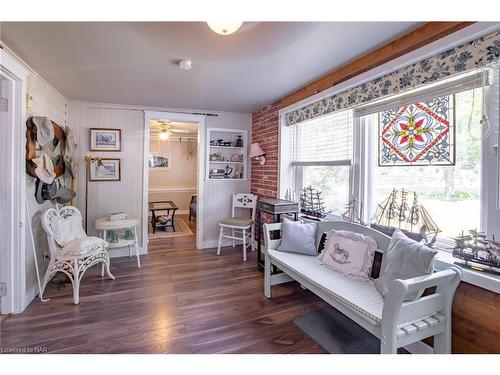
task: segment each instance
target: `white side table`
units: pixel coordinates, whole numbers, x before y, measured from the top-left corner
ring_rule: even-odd
[[[140,220],[135,218],[129,218],[122,220],[109,221],[106,216],[95,220],[94,225],[97,230],[102,231],[102,238],[106,241],[107,230],[118,230],[129,229],[133,230],[134,238],[130,240],[119,238],[118,242],[114,243],[109,243],[109,249],[121,247],[129,247],[129,257],[131,257],[131,247],[134,246],[136,254],[137,262],[137,267],[140,268],[140,262],[138,245],[137,240],[137,227],[140,223]]]

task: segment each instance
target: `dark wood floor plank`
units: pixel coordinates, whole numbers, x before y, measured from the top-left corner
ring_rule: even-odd
[[[42,303],[36,298],[24,313],[5,318],[0,327],[0,345],[4,347],[46,347],[50,353],[324,353],[323,349],[294,325],[293,319],[326,305],[323,301],[294,283],[290,283],[273,287],[273,299],[269,300],[263,296],[263,274],[256,269],[256,253],[248,253],[248,262],[243,262],[241,246],[224,248],[221,256],[216,256],[216,249],[196,250],[194,235],[150,241],[149,255],[141,257],[142,269],[136,269],[135,257],[112,258],[111,269],[117,280],[104,280],[100,278],[100,267],[94,267],[86,273],[81,284],[80,305],[72,304],[72,287],[61,278],[49,284],[46,291],[49,302]],[[186,215],[184,219],[195,233],[195,222],[188,223]]]

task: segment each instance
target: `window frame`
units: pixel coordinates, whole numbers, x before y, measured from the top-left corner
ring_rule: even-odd
[[[499,68],[492,68],[490,78],[489,85],[485,90],[486,105],[487,113],[491,128],[491,135],[482,143],[481,158],[480,222],[480,230],[485,231],[489,238],[493,234],[500,239],[500,151],[498,150],[500,142],[499,126],[500,112],[500,75]],[[374,145],[370,141],[374,137],[369,133],[375,130],[367,124],[366,118],[354,115],[353,122],[353,152],[352,163],[350,167],[349,189],[351,197],[363,202],[366,208],[371,199],[371,192],[372,180],[370,172]],[[290,158],[282,153],[289,147],[287,135],[286,114],[300,105],[280,110],[279,114],[278,173],[278,197],[284,198],[288,188],[297,185],[298,172],[295,172],[290,164]],[[368,210],[364,209],[363,219],[368,222],[370,217]],[[444,241],[448,247],[451,241]]]
[[[351,159],[338,160],[332,161],[319,160],[313,161],[293,161],[290,155],[283,155],[282,150],[287,149],[291,143],[291,139],[295,137],[292,132],[296,132],[295,125],[290,126],[286,125],[286,120],[284,112],[280,115],[279,138],[279,146],[278,153],[279,157],[278,186],[278,197],[284,199],[288,189],[292,190],[296,201],[298,201],[303,184],[303,167],[312,166],[348,167],[348,175],[349,184],[348,189],[349,195],[349,199],[354,196],[355,172],[355,150],[358,146],[357,134],[355,122],[354,111],[352,114],[352,152]],[[327,217],[336,217],[339,215],[333,214],[327,214]]]

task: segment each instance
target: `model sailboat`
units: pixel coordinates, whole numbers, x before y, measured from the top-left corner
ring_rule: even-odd
[[[347,209],[340,215],[347,221],[362,225],[366,225],[361,218],[363,217],[363,206],[362,202],[358,201],[357,199],[353,198],[345,205],[345,209]]]
[[[394,188],[392,192],[384,201],[378,204],[371,227],[391,236],[395,229],[399,229],[409,237],[419,242],[423,241],[427,246],[432,246],[436,240],[439,229],[427,210],[418,202],[417,194],[413,193],[413,202],[410,208],[408,201],[408,192],[403,189],[401,192],[401,197],[398,203],[398,191]]]

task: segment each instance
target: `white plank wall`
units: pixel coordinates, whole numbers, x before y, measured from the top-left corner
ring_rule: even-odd
[[[142,208],[142,178],[144,110],[169,111],[178,111],[180,109],[124,106],[100,103],[91,103],[71,101],[69,105],[69,122],[75,127],[78,137],[79,145],[78,150],[80,169],[78,184],[78,207],[83,213],[85,208],[84,196],[85,178],[83,157],[87,155],[106,157],[116,157],[122,159],[122,182],[95,182],[89,183],[89,234],[96,234],[93,228],[93,221],[98,217],[108,213],[122,210],[127,212],[131,216],[140,217]],[[204,181],[204,235],[202,239],[205,247],[212,247],[216,245],[217,237],[217,222],[230,214],[231,200],[231,194],[240,191],[250,191],[250,181],[233,182],[223,181]],[[88,129],[94,127],[122,128],[122,152],[89,152],[89,143]],[[234,128],[251,130],[251,113],[212,112],[219,115],[215,117],[208,116],[206,120],[206,127],[219,127]],[[140,246],[142,249],[145,239],[140,238]]]
[[[98,108],[91,104],[72,102],[70,106],[70,122],[75,125],[78,145],[78,158],[80,169],[78,177],[78,206],[82,213],[85,214],[85,164],[84,157],[88,155],[105,158],[121,158],[121,181],[88,182],[88,235],[98,235],[93,224],[96,219],[111,212],[124,211],[131,217],[140,218],[142,212],[143,128],[144,114],[139,110],[133,110]],[[122,128],[122,152],[89,152],[89,128]],[[141,237],[139,247],[144,245]]]

